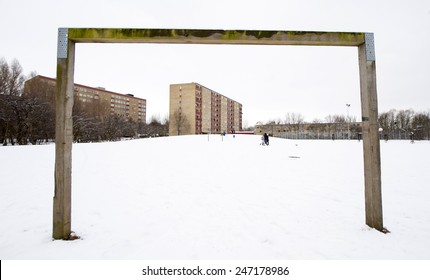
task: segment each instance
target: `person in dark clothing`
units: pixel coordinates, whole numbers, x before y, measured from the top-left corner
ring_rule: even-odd
[[[266,133],[264,133],[264,141],[265,145],[269,145],[269,135]]]

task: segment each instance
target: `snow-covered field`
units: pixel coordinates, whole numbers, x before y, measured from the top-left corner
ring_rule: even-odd
[[[135,140],[110,143],[78,144],[73,145],[72,228],[82,239],[74,241],[53,241],[51,237],[52,229],[52,202],[54,187],[54,145],[0,147],[0,259],[149,259],[153,260],[180,259],[202,260],[207,259],[290,259],[294,260],[347,259],[361,260],[386,259],[430,259],[430,175],[429,168],[430,142],[389,141],[381,143],[384,225],[392,233],[386,235],[365,226],[362,142],[352,141],[318,141],[271,139],[270,146],[259,146],[260,138],[256,136],[206,135]]]

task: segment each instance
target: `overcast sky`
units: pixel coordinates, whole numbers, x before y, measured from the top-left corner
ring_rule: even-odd
[[[375,42],[379,112],[394,109],[430,110],[430,1],[426,0],[352,0],[291,0],[259,0],[216,0],[211,1],[195,0],[124,0],[118,1],[0,0],[0,56],[10,62],[15,58],[19,60],[26,75],[35,70],[40,75],[55,77],[56,63],[57,31],[59,27],[142,28],[234,29],[374,32]],[[95,87],[100,86],[113,91],[132,94],[147,99],[147,119],[152,115],[167,116],[169,104],[169,83],[197,82],[243,104],[244,125],[253,125],[258,121],[267,121],[273,119],[284,119],[287,112],[301,113],[308,122],[332,114],[347,114],[347,104],[351,104],[349,114],[361,119],[357,47],[234,46],[222,45],[97,44],[78,44],[76,52],[75,82]]]

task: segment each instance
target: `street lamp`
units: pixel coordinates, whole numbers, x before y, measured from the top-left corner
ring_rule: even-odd
[[[350,139],[350,131],[349,116],[349,109],[351,104],[346,104],[347,110],[347,123],[348,135],[348,139]]]

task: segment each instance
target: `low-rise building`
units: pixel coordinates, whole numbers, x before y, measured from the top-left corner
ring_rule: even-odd
[[[344,122],[340,123],[311,123],[289,124],[278,124],[274,123],[264,124],[257,124],[255,128],[255,134],[260,135],[266,133],[274,137],[286,138],[289,139],[361,139],[361,135],[362,131],[361,122]]]

